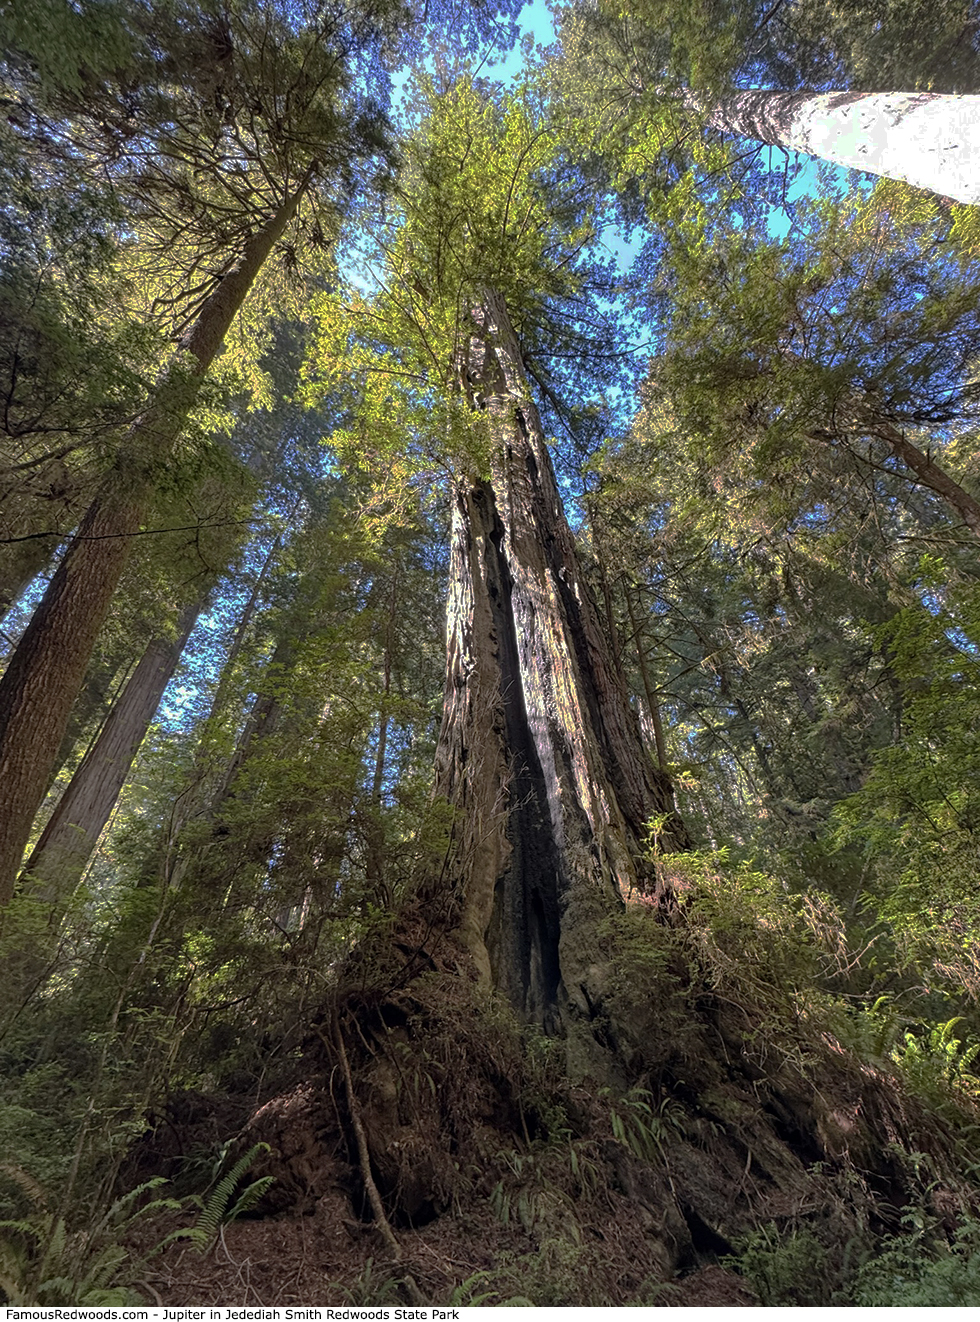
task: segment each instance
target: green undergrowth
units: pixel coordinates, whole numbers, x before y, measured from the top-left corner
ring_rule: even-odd
[[[156,1176],[112,1200],[106,1208],[91,1200],[85,1217],[79,1214],[79,1200],[58,1206],[54,1192],[45,1190],[25,1171],[9,1162],[0,1163],[0,1185],[6,1206],[15,1206],[20,1215],[0,1218],[0,1296],[9,1306],[122,1306],[145,1301],[137,1286],[152,1260],[173,1244],[187,1244],[199,1254],[207,1252],[226,1226],[252,1209],[272,1182],[269,1178],[248,1179],[250,1169],[263,1148],[258,1144],[236,1157],[222,1150],[209,1184],[201,1193],[178,1199],[163,1192],[169,1181]],[[143,1231],[144,1224],[150,1227],[148,1238]]]
[[[114,1170],[144,1121],[123,1104],[136,1056],[114,1070],[110,1039],[84,1038],[76,1085],[38,1041],[45,1013],[10,1030],[1,1125],[21,1178],[1,1180],[6,1297],[17,1301],[79,1303],[129,1299],[147,1253],[201,1249],[241,1214],[300,1218],[310,1210],[288,1191],[303,1182],[290,1164],[291,1133],[263,1131],[264,1100],[280,1098],[282,1118],[302,1089],[313,1090],[318,1144],[353,1223],[370,1224],[350,1107],[339,1073],[332,1024],[342,1029],[374,1178],[392,1226],[410,1260],[415,1233],[436,1222],[451,1237],[460,1269],[424,1283],[431,1302],[552,1306],[650,1305],[670,1302],[686,1274],[723,1259],[763,1304],[970,1302],[979,1249],[972,1162],[980,1129],[975,1105],[977,1048],[967,1016],[923,1017],[914,998],[878,990],[865,979],[837,908],[826,896],[793,894],[776,879],[716,852],[658,858],[660,900],[639,895],[592,927],[591,1018],[574,1029],[592,1039],[591,1072],[583,1072],[575,1040],[524,1027],[510,1008],[460,972],[462,953],[419,909],[385,920],[380,937],[353,950],[292,1037],[290,1052],[233,1034],[225,1045],[211,1033],[205,1074],[173,1028],[171,1088],[159,1081],[160,1098],[204,1095],[222,1078],[231,1097],[244,1060],[266,1058],[268,1078],[253,1072],[254,1114],[230,1110],[227,1130],[207,1138],[181,1123],[179,1106],[157,1124],[177,1129],[174,1206],[158,1193],[152,1170],[136,1166],[146,1202],[158,1199],[152,1244],[135,1233],[117,1186],[94,1178],[102,1162]],[[398,1266],[365,1256],[337,1282],[338,1297],[372,1304],[407,1298]],[[128,1011],[115,1026],[135,1039],[152,1024]],[[70,1199],[28,1193],[66,1186]],[[95,1240],[79,1227],[104,1224]],[[102,1091],[86,1100],[85,1081]]]
[[[918,1207],[907,1209],[902,1217],[902,1232],[873,1241],[867,1236],[848,1239],[841,1252],[834,1252],[809,1228],[786,1230],[770,1224],[757,1228],[740,1243],[739,1252],[725,1260],[752,1288],[762,1306],[961,1307],[980,1306],[980,1222],[970,1216],[962,1218],[950,1236]]]
[[[980,1084],[975,1067],[980,1050],[980,1022],[972,1008],[928,988],[891,979],[893,990],[880,991],[874,973],[874,943],[856,944],[835,901],[817,890],[797,894],[777,878],[730,858],[724,850],[664,856],[655,860],[662,889],[673,897],[669,906],[639,894],[601,924],[606,1014],[637,1061],[652,1071],[704,1064],[704,1018],[733,1022],[742,1054],[768,1059],[767,1072],[788,1064],[808,1072],[814,1052],[825,1056],[827,1047],[897,1079],[904,1090],[973,1141]],[[650,1041],[657,1042],[660,1059],[651,1058]]]

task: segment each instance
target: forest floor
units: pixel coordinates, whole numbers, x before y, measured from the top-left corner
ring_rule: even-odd
[[[258,1087],[174,1094],[132,1148],[121,1176],[124,1189],[163,1175],[178,1195],[197,1193],[211,1215],[207,1243],[176,1242],[148,1257],[139,1290],[165,1305],[461,1304],[757,1306],[764,1301],[732,1264],[754,1232],[783,1260],[782,1301],[804,1306],[840,1302],[843,1260],[868,1258],[906,1226],[910,1210],[950,1242],[977,1198],[958,1152],[957,1124],[923,1103],[898,1079],[800,1021],[792,1039],[770,1020],[761,1034],[747,1007],[705,995],[693,1002],[683,1036],[673,1043],[650,1034],[640,1088],[569,1078],[565,1043],[520,1031],[512,1015],[481,1000],[472,983],[441,968],[382,993],[353,990],[304,1027],[305,1038],[276,1079],[267,1075]],[[199,1193],[221,1152],[229,1162],[251,1153],[247,1174],[217,1202]],[[247,1182],[272,1177],[248,1216],[230,1221],[228,1211]],[[137,1258],[162,1239],[161,1226],[142,1222],[130,1249]],[[387,1222],[381,1226],[370,1208],[372,1182]],[[354,1098],[348,1096],[343,1065],[351,1070]]]
[[[384,1249],[368,1225],[352,1222],[343,1200],[321,1199],[312,1215],[236,1222],[223,1229],[212,1249],[203,1255],[191,1248],[175,1246],[156,1259],[138,1286],[159,1306],[176,1307],[202,1305],[250,1306],[407,1304],[414,1301],[401,1283],[410,1274],[427,1302],[495,1305],[506,1301],[492,1285],[501,1265],[534,1256],[535,1245],[531,1237],[516,1230],[505,1231],[488,1212],[441,1218],[427,1226],[400,1234],[403,1256],[399,1262],[384,1261]],[[708,1264],[648,1292],[649,1302],[674,1307],[759,1307],[758,1298],[737,1273],[716,1264]],[[617,1283],[626,1298],[636,1298],[638,1282],[635,1273],[624,1273]]]

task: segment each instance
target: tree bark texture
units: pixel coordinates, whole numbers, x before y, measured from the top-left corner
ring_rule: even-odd
[[[822,158],[842,166],[901,180],[959,202],[980,204],[980,95],[950,95],[930,93],[788,92],[758,89],[731,93],[714,106],[706,107],[689,94],[688,105],[707,114],[709,122],[719,131]]]
[[[26,868],[46,899],[54,905],[77,884],[97,844],[168,683],[175,670],[203,605],[199,600],[183,610],[176,638],[158,638],[151,642],[112,709],[100,733],[75,772],[29,858]]]
[[[166,461],[206,373],[263,265],[294,215],[312,177],[310,173],[267,223],[248,240],[239,263],[216,287],[181,343],[184,361],[165,374],[155,397],[128,437],[124,455],[106,478],[40,602],[0,684],[0,906],[9,902],[35,814],[39,808],[73,703],[83,683],[86,666],[152,496],[152,467]]]
[[[462,481],[455,492],[448,614],[448,658],[444,713],[437,757],[437,789],[457,807],[455,869],[462,900],[461,934],[485,982],[498,986],[527,1018],[548,1025],[569,999],[580,998],[581,972],[571,932],[570,902],[584,890],[608,905],[649,886],[649,873],[642,856],[648,820],[655,815],[669,816],[668,837],[676,848],[688,842],[674,811],[670,783],[649,761],[597,608],[582,575],[573,537],[565,516],[537,410],[530,397],[517,340],[503,299],[491,289],[477,312],[467,368],[489,415],[493,454],[491,481]]]

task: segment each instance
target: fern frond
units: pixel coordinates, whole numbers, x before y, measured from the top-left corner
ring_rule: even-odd
[[[27,1172],[15,1164],[6,1162],[0,1162],[0,1174],[4,1174],[24,1192],[35,1206],[42,1211],[46,1209],[46,1201],[44,1191],[39,1183]]]
[[[41,1276],[53,1266],[63,1266],[67,1241],[67,1230],[63,1217],[58,1217],[49,1222],[48,1238],[41,1258],[38,1272]]]
[[[179,1228],[166,1235],[150,1252],[146,1258],[152,1258],[174,1243],[183,1240],[191,1240],[198,1249],[203,1252],[207,1247],[210,1241],[204,1233],[196,1226]]]
[[[76,1282],[69,1276],[53,1276],[42,1281],[37,1287],[37,1301],[43,1305],[56,1306],[54,1302],[63,1303],[74,1303],[76,1298]]]
[[[99,1290],[107,1287],[119,1268],[128,1258],[128,1253],[121,1245],[113,1243],[108,1246],[91,1261],[85,1275],[77,1287],[80,1295],[94,1289]]]
[[[242,1194],[230,1216],[228,1210],[229,1204],[239,1183],[260,1153],[269,1151],[269,1144],[258,1143],[242,1154],[228,1173],[222,1177],[205,1202],[195,1224],[194,1230],[208,1242],[215,1238],[221,1225],[239,1213],[240,1205],[255,1185],[263,1185],[255,1195],[256,1200],[272,1181],[272,1177],[264,1177],[253,1184]]]
[[[274,1182],[274,1176],[265,1176],[256,1180],[246,1188],[228,1213],[225,1220],[229,1222],[234,1220],[254,1207],[262,1195]]]
[[[127,1217],[123,1216],[127,1209],[144,1195],[170,1182],[165,1177],[159,1176],[146,1181],[114,1201],[97,1224],[90,1238],[94,1239],[111,1225],[124,1219],[128,1224],[148,1210],[159,1211],[179,1208],[180,1204],[173,1200],[159,1199],[152,1199]]]
[[[10,1230],[16,1233],[30,1236],[39,1241],[42,1233],[36,1223],[26,1219],[0,1220],[0,1231]]]

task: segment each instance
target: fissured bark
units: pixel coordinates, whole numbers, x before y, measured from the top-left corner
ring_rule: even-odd
[[[531,399],[517,341],[502,296],[488,289],[478,310],[465,369],[466,381],[488,415],[493,455],[490,481],[462,481],[455,492],[448,617],[448,659],[444,714],[437,758],[437,790],[457,807],[453,858],[461,905],[461,933],[485,981],[499,987],[527,1017],[548,1027],[568,1001],[579,999],[581,976],[569,900],[583,889],[607,905],[621,903],[631,891],[651,889],[654,878],[645,854],[650,820],[660,818],[662,840],[678,849],[689,843],[674,809],[670,781],[653,764],[642,747],[638,724],[578,559],[535,404]]]

